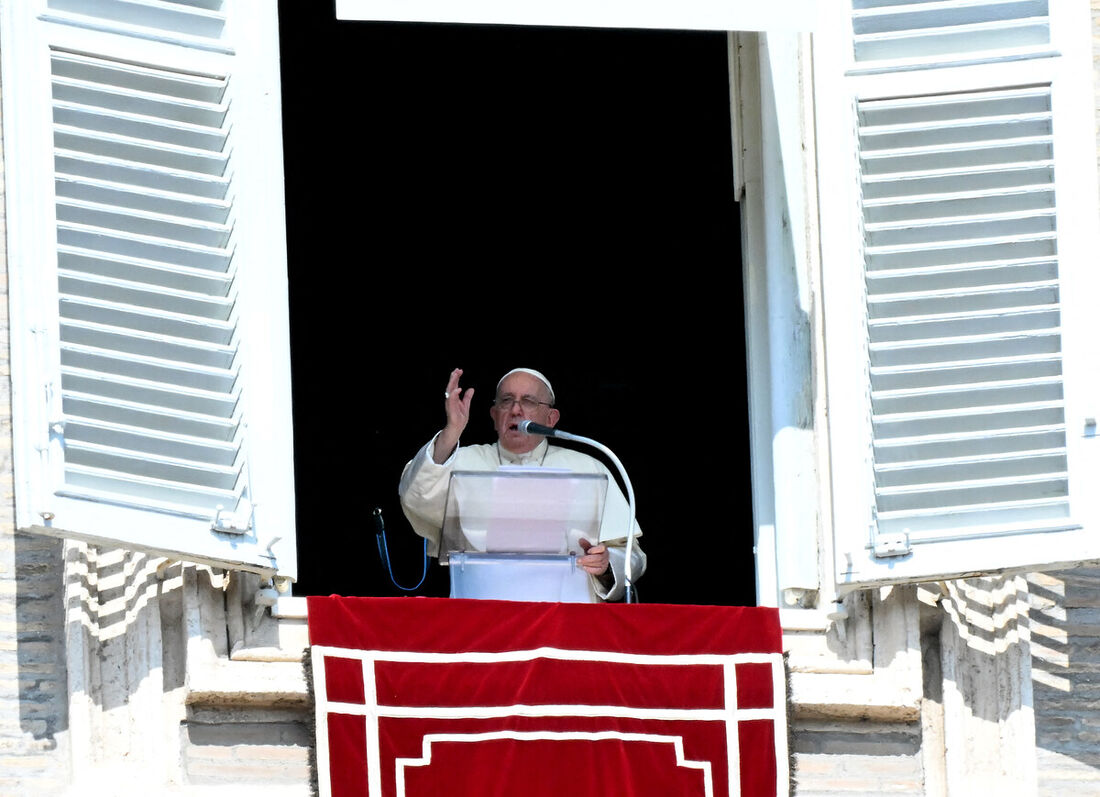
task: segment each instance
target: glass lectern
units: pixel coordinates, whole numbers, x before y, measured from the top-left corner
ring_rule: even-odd
[[[598,540],[608,484],[605,474],[586,474],[554,469],[505,467],[495,471],[456,471],[451,476],[440,549],[440,562],[451,567],[451,597],[560,602],[587,602],[591,601],[588,575],[576,565],[576,557],[583,554],[581,538],[595,544]]]

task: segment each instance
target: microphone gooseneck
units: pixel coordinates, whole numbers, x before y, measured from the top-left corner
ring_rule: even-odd
[[[636,522],[635,517],[635,501],[633,488],[625,469],[618,457],[606,446],[590,438],[572,434],[525,419],[518,422],[517,429],[522,433],[532,435],[540,435],[572,441],[592,446],[605,453],[617,468],[626,488],[629,514],[629,524],[627,528],[625,558],[625,602],[632,603],[634,598],[632,556],[634,543]]]

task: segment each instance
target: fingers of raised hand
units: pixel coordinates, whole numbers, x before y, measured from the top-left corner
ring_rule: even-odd
[[[471,403],[474,392],[474,388],[468,388],[464,390],[457,389],[449,392],[445,400],[445,404],[448,415],[455,415],[468,416]]]
[[[459,381],[463,372],[461,368],[456,368],[451,373],[448,380],[447,386],[445,390],[445,395],[448,399],[459,392]]]
[[[444,395],[445,401],[449,412],[462,406],[468,411],[474,390],[472,388],[464,390],[460,388],[460,379],[463,373],[462,369],[456,368],[451,372]]]
[[[459,367],[451,371],[444,397],[444,404],[447,417],[447,425],[456,435],[461,434],[469,420],[469,412],[474,390],[470,388],[465,390],[460,389],[459,381],[463,371]]]

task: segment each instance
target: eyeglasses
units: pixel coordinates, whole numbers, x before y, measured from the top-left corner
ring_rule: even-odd
[[[516,403],[519,403],[523,410],[527,412],[532,412],[542,405],[549,407],[553,406],[550,402],[540,401],[535,396],[525,395],[521,397],[516,397],[512,395],[506,394],[495,399],[494,404],[501,409],[505,411],[510,411]]]

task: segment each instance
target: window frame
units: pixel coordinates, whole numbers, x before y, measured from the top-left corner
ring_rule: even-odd
[[[825,13],[823,0],[782,0],[768,4],[729,3],[722,0],[682,0],[678,3],[639,4],[628,0],[575,0],[515,3],[508,0],[475,0],[458,4],[442,0],[336,0],[336,19],[346,20],[588,27],[679,29],[729,31],[788,30],[812,30]]]

